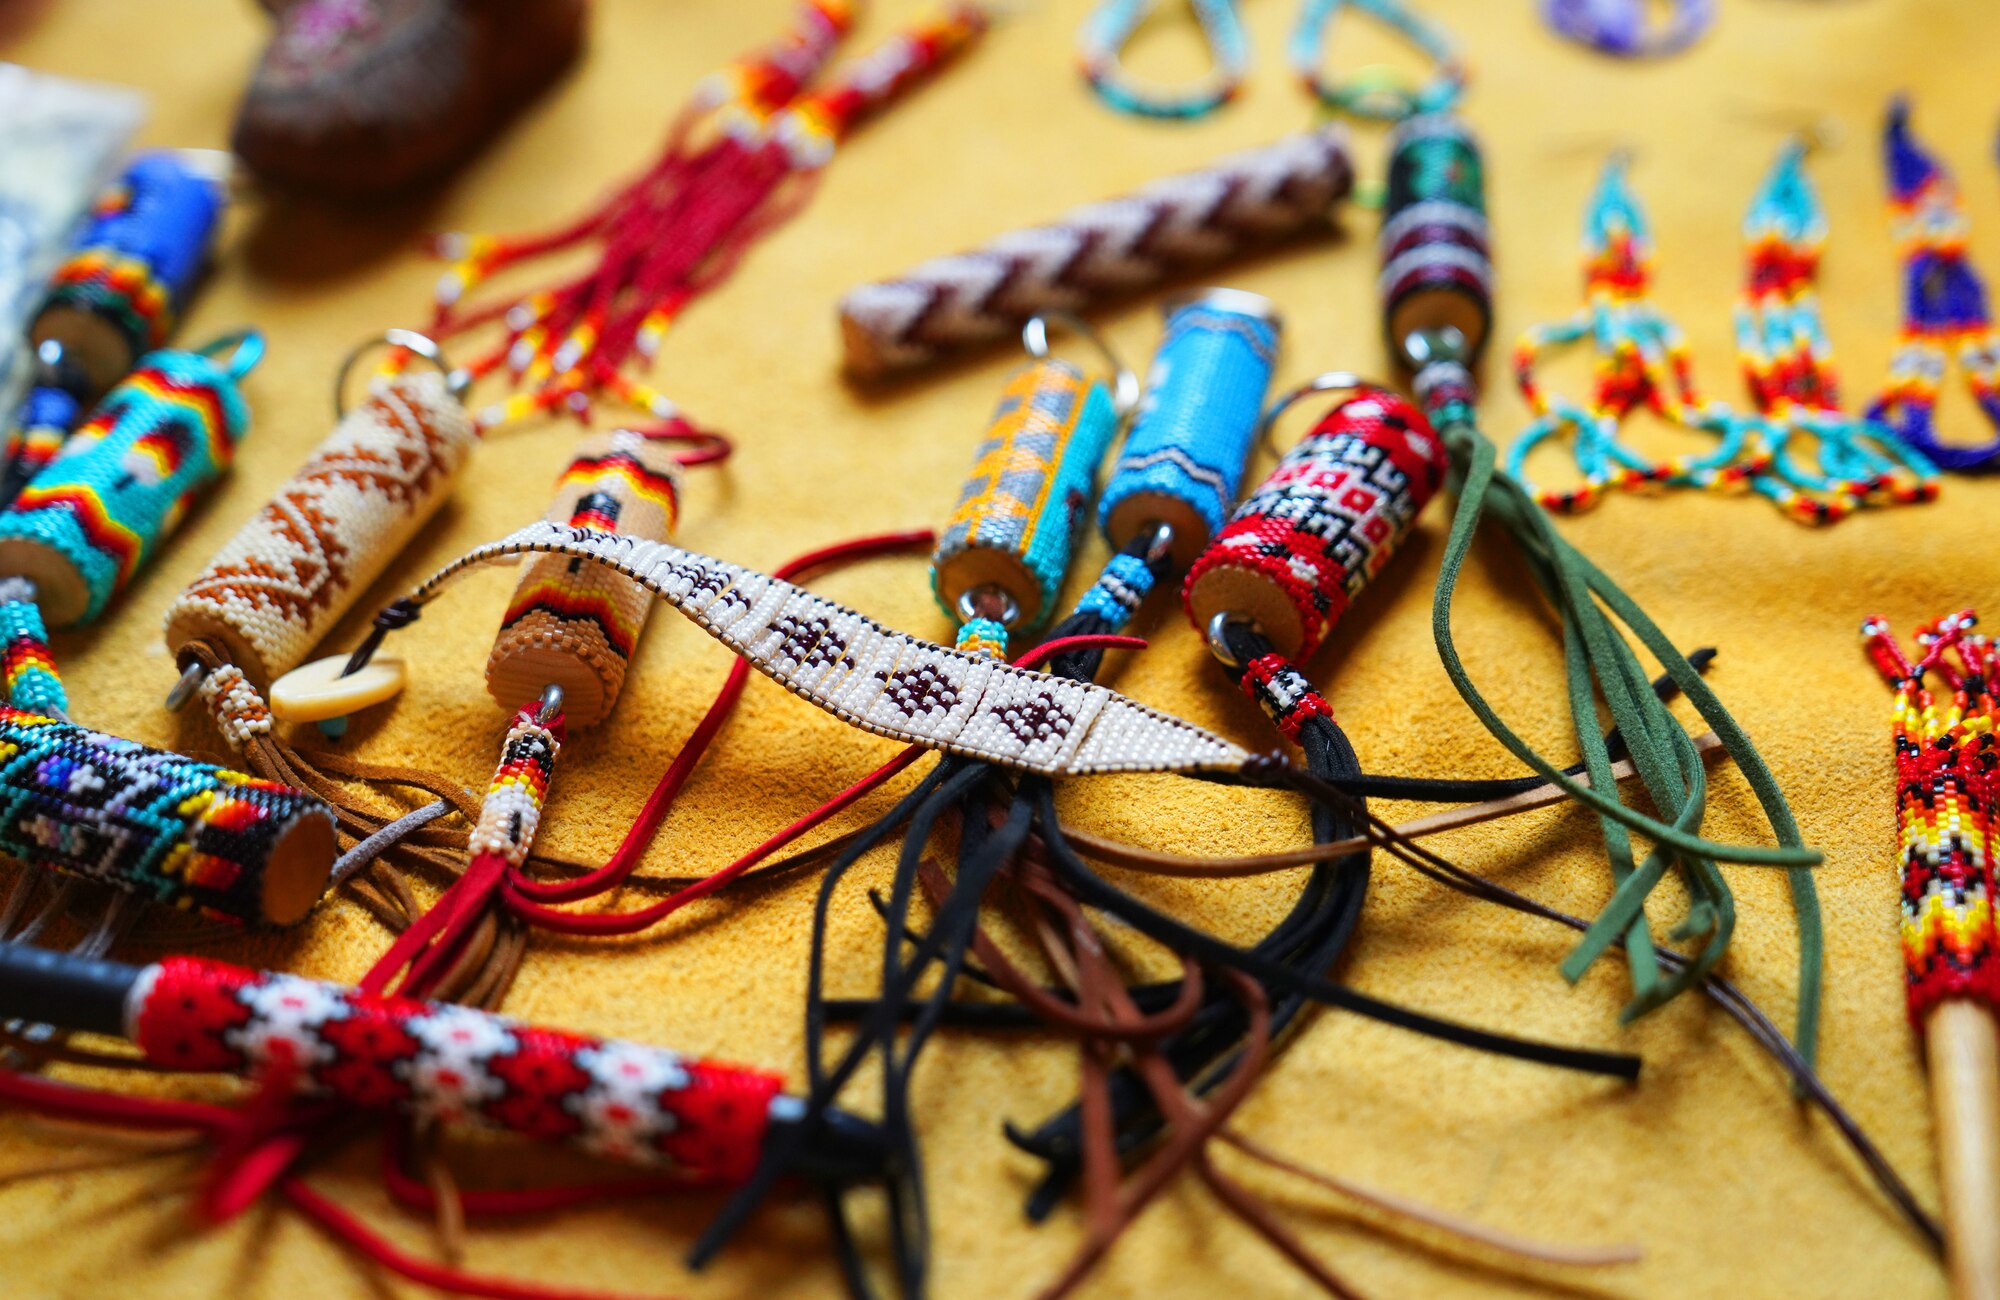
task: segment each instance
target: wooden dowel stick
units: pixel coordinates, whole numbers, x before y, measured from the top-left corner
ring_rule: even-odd
[[[1993,1015],[1984,1005],[1966,998],[1950,998],[1939,1003],[1926,1020],[1925,1033],[1943,1196],[1951,1292],[1955,1300],[2000,1300],[2000,1044]]]

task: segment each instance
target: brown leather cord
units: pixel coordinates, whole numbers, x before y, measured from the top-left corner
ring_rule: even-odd
[[[171,1145],[159,1144],[140,1147],[127,1147],[113,1153],[93,1155],[74,1155],[67,1158],[53,1157],[14,1169],[0,1170],[0,1188],[38,1179],[129,1167],[135,1165],[198,1152],[203,1148],[204,1138],[183,1136],[175,1139]]]
[[[434,1205],[434,1227],[440,1253],[449,1265],[456,1267],[463,1263],[466,1241],[466,1220],[463,1201],[457,1182],[439,1148],[437,1130],[432,1126],[412,1134],[422,1178],[430,1191]]]
[[[76,1047],[63,1039],[40,1039],[30,1038],[5,1028],[0,1028],[0,1047],[30,1059],[38,1065],[52,1062],[118,1070],[133,1070],[165,1074],[183,1073],[179,1069],[154,1063],[141,1056],[115,1052],[104,1052]]]
[[[1127,869],[1183,878],[1232,878],[1259,875],[1338,859],[1381,843],[1373,834],[1276,853],[1235,857],[1184,856],[1140,847],[1081,831],[1065,824],[1064,833],[1075,847],[1093,859]],[[1394,832],[1407,841],[1564,803],[1570,796],[1551,783],[1512,796],[1430,814],[1396,826]],[[1721,742],[1711,731],[1693,739],[1705,759],[1725,755]],[[1636,772],[1629,758],[1614,765],[1612,770],[1621,782]],[[1587,778],[1578,777],[1579,784],[1589,785]]]

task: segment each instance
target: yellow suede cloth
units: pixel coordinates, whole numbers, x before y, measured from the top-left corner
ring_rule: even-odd
[[[1496,1059],[1339,1014],[1313,1015],[1239,1116],[1242,1128],[1295,1158],[1528,1236],[1644,1245],[1640,1266],[1519,1278],[1474,1249],[1434,1250],[1319,1191],[1219,1154],[1364,1295],[1497,1295],[1561,1287],[1620,1296],[1916,1296],[1942,1293],[1942,1273],[1821,1122],[1803,1117],[1778,1073],[1726,1016],[1694,996],[1622,1030],[1625,970],[1610,958],[1572,990],[1556,974],[1568,933],[1443,892],[1384,858],[1343,976],[1366,991],[1481,1025],[1645,1054],[1637,1087]],[[883,392],[857,393],[840,380],[832,304],[846,286],[1297,128],[1312,116],[1281,59],[1292,2],[1246,5],[1258,63],[1241,102],[1199,124],[1150,124],[1106,111],[1080,85],[1071,41],[1089,0],[1020,3],[965,63],[856,136],[809,205],[676,329],[655,376],[692,413],[738,439],[733,462],[689,477],[682,541],[760,568],[837,539],[940,521],[1011,357],[1007,348]],[[1504,444],[1525,418],[1504,371],[1513,337],[1577,302],[1576,230],[1600,158],[1622,145],[1659,236],[1659,300],[1684,323],[1708,390],[1741,400],[1728,333],[1742,211],[1789,124],[1831,113],[1845,137],[1809,164],[1832,214],[1825,311],[1854,403],[1884,374],[1900,301],[1876,139],[1888,95],[1915,90],[1918,125],[1972,195],[1977,260],[2000,269],[2000,203],[1995,203],[1992,13],[1977,2],[1743,0],[1691,52],[1658,64],[1614,62],[1559,41],[1519,1],[1425,0],[1468,50],[1501,268],[1486,425]],[[1938,1199],[1925,1088],[1900,989],[1887,695],[1858,650],[1857,621],[1879,611],[1898,627],[1999,596],[2000,485],[1951,480],[1938,503],[1807,531],[1756,500],[1620,498],[1563,527],[1686,647],[1719,646],[1712,680],[1763,749],[1816,847],[1828,935],[1823,1074],[1930,1205]],[[198,711],[171,718],[159,703],[174,674],[159,635],[163,606],[329,427],[329,377],[347,349],[373,331],[425,321],[433,276],[424,231],[546,228],[652,159],[663,126],[697,76],[778,30],[782,0],[601,0],[585,64],[431,206],[336,217],[253,199],[241,205],[181,340],[253,323],[268,332],[271,356],[247,383],[256,422],[237,469],[99,625],[55,641],[80,720],[145,741],[216,755],[222,744]],[[0,1290],[11,1296],[318,1297],[420,1294],[361,1265],[286,1209],[261,1207],[216,1230],[191,1220],[186,1156],[0,1185]],[[698,906],[655,935],[613,942],[534,940],[510,1013],[799,1074],[811,879],[792,879]],[[948,1035],[927,1054],[914,1094],[931,1180],[937,1296],[1022,1296],[1056,1274],[1080,1237],[1073,1205],[1036,1229],[1018,1211],[1039,1166],[1001,1139],[1002,1121],[1037,1122],[1075,1093],[1074,1051],[1046,1036]],[[678,1262],[716,1202],[697,1195],[475,1226],[466,1261],[476,1271],[643,1294],[825,1295],[838,1287],[819,1208],[807,1198],[765,1212],[704,1275]],[[1437,663],[1427,622],[1445,512],[1439,508],[1311,665],[1370,771],[1505,777],[1520,769],[1465,713]],[[45,70],[134,84],[154,99],[146,143],[219,147],[267,22],[248,0],[73,1],[30,17],[4,56]],[[758,678],[645,861],[654,874],[710,871],[892,753]],[[725,672],[726,654],[666,612],[655,619],[614,718],[564,750],[544,831],[556,852],[607,854]],[[512,576],[471,580],[397,641],[413,665],[411,689],[348,741],[366,759],[434,765],[483,787],[504,726],[480,673]],[[1308,1284],[1190,1180],[1181,1182],[1112,1251],[1087,1295],[1305,1295]],[[1258,258],[1217,278],[1277,298],[1289,321],[1281,383],[1334,367],[1381,374],[1371,215],[1355,212],[1347,236]],[[1487,539],[1470,566],[1457,620],[1471,672],[1527,735],[1553,749],[1565,733],[1557,645],[1518,564]],[[1101,779],[1072,786],[1067,808],[1083,826],[1181,851],[1271,851],[1305,836],[1296,802],[1159,779]],[[541,514],[575,432],[553,424],[496,433],[445,509],[365,603],[371,610],[438,564]],[[1465,865],[1573,912],[1592,913],[1609,891],[1592,819],[1564,809],[1470,830],[1436,843]],[[1222,679],[1176,611],[1156,600],[1136,625],[1153,649],[1111,660],[1109,681],[1137,697],[1266,748],[1270,728]],[[1789,1027],[1797,942],[1781,877],[1733,868],[1741,918],[1726,972]],[[347,981],[386,941],[359,906],[337,898],[296,931],[222,947],[229,958]],[[1247,941],[1284,913],[1295,878],[1132,884],[1161,905]],[[916,559],[871,562],[816,584],[895,627],[947,636]],[[313,1181],[419,1254],[435,1250],[426,1222],[388,1205],[365,1140],[314,1166]],[[878,853],[852,875],[832,924],[831,991],[872,989],[881,931],[863,896],[890,868]],[[97,1137],[0,1118],[0,1174],[107,1148]],[[568,1159],[508,1145],[466,1159],[472,1182],[576,1174]],[[1197,66],[1177,4],[1134,59],[1160,75]],[[1754,806],[1739,774],[1716,767],[1712,833],[1752,836]],[[1144,359],[1158,334],[1151,301],[1100,317],[1127,357]],[[1350,14],[1333,41],[1340,62],[1408,57]],[[857,51],[895,28],[915,6],[883,2],[849,45]],[[1958,437],[1984,432],[1961,394],[1944,411]],[[1363,176],[1379,174],[1379,132],[1356,131]],[[357,613],[326,647],[350,648],[365,622]],[[1550,375],[1577,392],[1587,377],[1575,364]]]

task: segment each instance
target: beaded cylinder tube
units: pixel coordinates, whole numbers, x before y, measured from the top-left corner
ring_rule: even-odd
[[[68,257],[53,276],[48,296],[29,333],[34,346],[54,341],[85,371],[93,395],[107,390],[146,352],[162,347],[210,250],[223,207],[222,189],[214,177],[174,152],[157,152],[136,157],[119,181],[100,198]]]
[[[1949,362],[1956,359],[1971,393],[1989,424],[2000,430],[2000,333],[1995,330],[1984,283],[1968,256],[1970,221],[1965,201],[1952,176],[1925,151],[1910,129],[1908,105],[1898,100],[1891,108],[1884,135],[1893,235],[1903,260],[1904,292],[1903,320],[1886,387],[1867,413],[1944,469],[1964,472],[2000,464],[2000,436],[1978,444],[1942,442],[1937,436],[1935,410]]]
[[[306,462],[169,606],[166,617],[166,643],[177,656],[194,641],[206,641],[260,687],[303,662],[307,654],[441,505],[476,441],[471,419],[439,375],[424,372],[377,380],[365,402],[346,415]]]
[[[1467,343],[1467,355],[1476,355],[1490,329],[1491,291],[1490,235],[1483,202],[1483,164],[1474,136],[1455,115],[1440,113],[1407,118],[1390,135],[1387,189],[1378,246],[1382,268],[1378,282],[1385,332],[1392,352],[1417,330],[1455,329]]]
[[[303,917],[325,888],[336,848],[332,820],[323,802],[298,790],[6,706],[0,706],[0,852],[24,863],[94,880],[160,903],[253,924],[289,924]]]
[[[1270,302],[1258,295],[1219,288],[1165,307],[1165,326],[1131,430],[1100,499],[1099,524],[1114,549],[1122,548],[1154,523],[1173,527],[1172,555],[1181,567],[1191,564],[1225,522],[1256,434],[1281,335],[1281,321]]]
[[[1296,663],[1312,656],[1345,609],[1395,552],[1418,514],[1444,482],[1446,451],[1422,413],[1396,394],[1370,387],[1341,402],[1298,444],[1289,450],[1262,484],[1248,496],[1190,570],[1183,590],[1187,615],[1204,630],[1219,613],[1255,621],[1280,655]]]
[[[531,564],[516,589],[487,664],[486,682],[494,698],[510,708],[552,683],[563,687],[565,716],[572,725],[593,726],[612,709],[655,597],[632,580],[596,564],[567,557],[544,555]],[[590,434],[562,478],[547,520],[576,528],[661,541],[671,540],[678,514],[679,468],[670,443],[626,429]]]
[[[0,575],[27,577],[36,583],[45,617],[59,627],[94,619],[177,527],[198,496],[228,468],[250,422],[238,384],[263,354],[260,335],[243,335],[224,360],[202,353],[166,350],[145,355],[132,375],[115,387],[54,462],[44,468],[0,517]]]
[[[1920,1028],[1937,1005],[1948,998],[1972,998],[2000,1010],[2000,934],[1994,912],[1995,798],[2000,795],[1993,724],[2000,711],[1992,675],[2000,669],[2000,657],[1989,638],[1971,633],[1970,611],[1919,630],[1918,641],[1928,651],[1914,668],[1900,654],[1884,620],[1872,617],[1861,628],[1868,650],[1896,694],[1893,711],[1897,812],[1902,864],[1901,925],[1909,1014]],[[1950,698],[1938,700],[1924,682],[1926,671],[1938,671],[1951,685]],[[1955,649],[1959,663],[1945,659]]]
[[[645,1165],[671,1166],[703,1180],[740,1183],[755,1168],[771,1117],[795,1105],[772,1074],[684,1057],[668,1050],[532,1026],[462,1005],[372,995],[360,990],[198,958],[171,957],[142,971],[126,998],[126,1035],[156,1064],[177,1070],[225,1071],[277,1084],[300,1096],[332,1099],[369,1109],[393,1109],[428,1121],[475,1126],[573,1146],[596,1156]]]
[[[1004,651],[1006,632],[1036,629],[1050,617],[1094,489],[1094,476],[1117,425],[1113,402],[1105,387],[1068,362],[1046,356],[1021,367],[1008,380],[955,508],[941,533],[932,561],[932,587],[944,611],[956,617],[961,597],[980,588],[996,588],[1012,599],[1019,614],[1007,627],[988,617],[971,620],[961,631],[960,648]]]
[[[70,704],[52,656],[34,584],[24,578],[0,578],[0,678],[4,678],[5,701],[20,711],[66,719]]]

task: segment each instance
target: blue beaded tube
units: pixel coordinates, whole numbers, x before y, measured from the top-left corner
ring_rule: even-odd
[[[29,331],[38,362],[34,382],[6,442],[7,475],[0,485],[0,501],[8,500],[50,460],[91,403],[131,371],[140,356],[165,342],[208,255],[220,223],[224,197],[218,179],[189,153],[157,152],[136,157],[116,184],[101,195],[52,279],[50,290]]]
[[[1163,524],[1173,528],[1171,551],[1179,568],[1190,565],[1228,518],[1256,432],[1279,345],[1282,323],[1271,302],[1259,295],[1231,289],[1209,289],[1164,307],[1165,327],[1130,434],[1100,501],[1099,523],[1113,548],[1122,548],[1150,528]]]
[[[112,390],[59,456],[37,476],[0,517],[0,576],[24,577],[36,583],[43,612],[53,626],[67,626],[94,618],[178,525],[197,496],[228,467],[250,420],[238,383],[263,355],[262,335],[246,332],[216,342],[201,352],[163,350],[145,355],[131,376]]]

